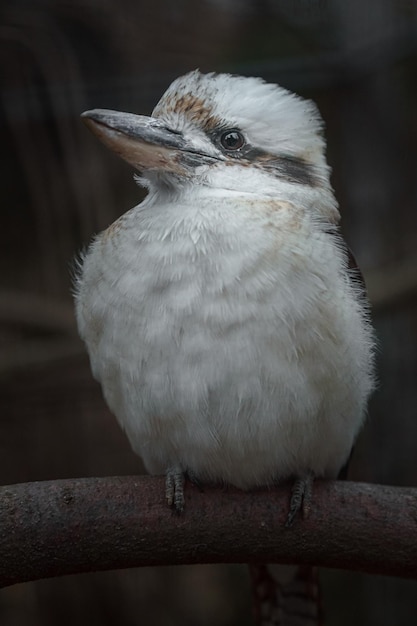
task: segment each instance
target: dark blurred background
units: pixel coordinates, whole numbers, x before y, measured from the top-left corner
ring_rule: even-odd
[[[173,78],[195,68],[261,76],[316,100],[327,123],[328,155],[343,216],[343,231],[366,277],[379,341],[379,388],[370,405],[370,417],[358,443],[351,470],[351,479],[398,485],[417,485],[417,353],[415,347],[417,331],[417,136],[417,6],[413,0],[221,0],[81,0],[2,0],[0,7],[0,152],[1,156],[0,301],[0,381],[1,399],[0,480],[3,484],[57,478],[141,473],[142,467],[105,406],[75,328],[70,279],[72,258],[91,238],[144,196],[133,181],[131,168],[108,152],[83,126],[78,114],[92,107],[109,108],[148,114]],[[0,621],[3,626],[63,626],[210,625],[229,626],[250,624],[249,583],[243,566],[197,566],[193,567],[151,568],[68,577],[15,586],[0,592]],[[328,625],[400,626],[417,622],[417,582],[332,571],[322,572]]]

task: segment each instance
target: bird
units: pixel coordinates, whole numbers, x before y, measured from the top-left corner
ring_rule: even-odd
[[[136,181],[148,191],[144,201],[126,212],[93,240],[80,262],[74,292],[78,330],[88,349],[93,376],[100,382],[105,400],[150,474],[166,476],[166,501],[180,514],[184,509],[184,477],[199,483],[226,484],[246,491],[290,480],[294,481],[286,525],[291,526],[299,511],[308,510],[314,478],[336,478],[347,462],[366,416],[368,400],[375,384],[374,365],[375,340],[367,299],[353,257],[341,235],[339,208],[330,180],[323,121],[315,103],[260,78],[193,70],[173,81],[149,116],[102,109],[87,110],[82,116],[84,123],[104,144],[137,170]]]

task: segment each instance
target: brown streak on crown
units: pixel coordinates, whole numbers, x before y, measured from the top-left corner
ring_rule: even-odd
[[[201,128],[206,132],[212,130],[221,125],[221,119],[213,114],[212,110],[203,99],[197,97],[190,93],[179,97],[175,94],[162,99],[158,104],[154,111],[154,117],[161,117],[174,114],[179,116],[184,115],[188,120]]]

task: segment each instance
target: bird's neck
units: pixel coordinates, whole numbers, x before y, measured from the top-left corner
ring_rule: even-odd
[[[319,219],[337,225],[340,219],[337,202],[331,188],[314,188],[288,183],[284,183],[278,186],[258,188],[253,190],[243,189],[234,189],[214,187],[206,185],[189,185],[177,186],[153,185],[149,186],[149,193],[141,206],[180,205],[187,205],[196,206],[203,203],[206,207],[209,203],[226,205],[230,203],[262,203],[279,202],[290,203],[307,211]]]

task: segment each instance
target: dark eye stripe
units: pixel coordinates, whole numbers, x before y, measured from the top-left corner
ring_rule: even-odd
[[[304,184],[313,187],[320,186],[320,182],[315,174],[313,166],[301,158],[287,155],[277,156],[270,155],[271,159],[265,162],[266,167],[270,170],[275,170],[279,176],[286,179],[289,182]]]
[[[231,164],[235,161],[239,161],[243,165],[252,166],[264,169],[279,178],[291,183],[307,185],[311,187],[320,187],[322,183],[320,178],[317,175],[313,165],[301,157],[283,154],[281,155],[274,154],[253,146],[247,142],[242,132],[236,128],[228,128],[224,126],[222,128],[218,128],[207,133],[212,142],[221,147],[228,158],[225,162]],[[228,134],[233,134],[232,143],[239,144],[238,137],[242,137],[244,142],[240,147],[226,148],[222,142]],[[233,137],[236,132],[237,138]]]

